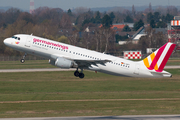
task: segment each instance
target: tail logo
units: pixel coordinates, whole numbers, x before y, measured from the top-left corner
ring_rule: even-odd
[[[150,70],[154,70],[158,72],[162,72],[168,60],[176,45],[177,44],[169,43],[171,42],[167,43],[163,46],[154,52],[149,56],[144,59],[143,61],[145,66]]]

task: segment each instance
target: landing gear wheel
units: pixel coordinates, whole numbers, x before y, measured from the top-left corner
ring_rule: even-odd
[[[74,74],[74,76],[79,77],[79,74],[81,74],[77,71],[75,71]]]
[[[84,74],[83,73],[79,73],[79,78],[84,78]]]
[[[26,62],[25,61],[25,58],[27,54],[25,53],[23,57],[24,58],[19,61],[22,63]]]
[[[83,69],[81,67],[81,72],[78,71],[78,67],[77,69],[74,73],[74,76],[81,78],[85,78],[84,77]]]
[[[23,63],[26,61],[23,59],[21,59],[20,62]]]

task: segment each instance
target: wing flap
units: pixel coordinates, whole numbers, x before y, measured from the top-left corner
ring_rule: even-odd
[[[72,60],[78,64],[78,66],[84,66],[88,67],[92,65],[97,66],[99,66],[96,64],[100,64],[105,66],[105,63],[110,62],[112,61],[110,60],[96,60],[82,59],[74,59]]]

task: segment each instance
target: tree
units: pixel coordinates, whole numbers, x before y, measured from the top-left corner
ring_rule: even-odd
[[[67,14],[71,16],[72,14],[71,8],[70,10],[69,8]]]
[[[44,7],[40,7],[36,9],[33,14],[35,18],[37,21],[37,22],[42,23],[45,19],[49,20],[53,20],[56,25],[57,25],[61,18],[63,14],[63,10],[59,8],[52,8]]]
[[[133,3],[132,9],[132,13],[133,17],[135,16],[136,12],[134,5]]]
[[[30,22],[31,23],[35,23],[35,21],[32,15],[26,12],[22,12],[22,14],[21,12],[17,19],[18,21],[21,20],[25,20],[28,24]]]
[[[136,32],[140,27],[144,26],[144,22],[140,19],[139,21],[134,24],[134,28],[133,28]]]
[[[154,17],[152,13],[151,12],[147,14],[147,22],[150,23],[150,22]]]
[[[110,16],[106,14],[102,19],[101,23],[102,23],[103,28],[107,28],[106,29],[111,27],[112,25],[112,20]]]
[[[154,19],[155,23],[159,22],[160,17],[160,13],[158,12],[154,12]]]
[[[62,17],[60,22],[60,26],[63,28],[71,28],[72,26],[69,16],[65,13],[64,13]]]
[[[85,24],[89,24],[91,21],[89,19],[85,19],[82,24],[83,27]]]
[[[152,19],[150,22],[150,26],[153,28],[157,27],[156,26],[155,21]]]
[[[155,29],[151,28],[152,27],[147,27],[146,30],[147,35],[145,36],[140,38],[139,45],[141,44],[141,47],[144,52],[142,53],[145,53],[147,47],[148,48],[158,48],[163,45],[163,44],[167,42],[167,35],[165,35],[161,32],[156,32]]]
[[[138,45],[141,50],[143,54],[146,54],[146,50],[149,46],[149,41],[147,36],[142,36],[139,41],[138,44]]]
[[[169,6],[167,9],[167,13],[173,15],[174,16],[178,15],[178,9],[174,6]]]
[[[128,35],[121,36],[117,34],[115,35],[116,41],[117,44],[119,41],[124,41],[128,39]]]
[[[172,18],[175,16],[168,14],[170,13],[168,13],[165,18],[166,20],[166,22],[169,22],[174,19]]]
[[[152,12],[152,7],[150,2],[149,5],[149,12]]]
[[[104,44],[103,39],[104,41],[103,37],[104,39],[103,32],[103,28],[97,28],[95,31],[94,40],[95,38],[96,44],[96,51],[102,52],[103,42]]]
[[[167,24],[165,22],[161,21],[158,22],[156,27],[159,28],[166,28],[167,26]]]
[[[20,13],[21,13],[19,9],[13,8],[8,9],[5,13],[4,20],[5,21],[7,22],[5,23],[12,24],[17,20],[17,19]]]
[[[103,31],[103,34],[105,38],[106,42],[105,47],[105,51],[103,52],[107,53],[108,46],[111,35],[112,37],[113,32],[110,28],[112,25],[112,20],[110,16],[106,14],[102,19],[102,23],[103,29],[102,27]]]
[[[79,36],[79,32],[77,31],[71,31],[73,32],[69,33],[68,39],[70,44],[73,45],[75,45],[76,46],[78,42]]]
[[[138,23],[140,27],[144,26],[144,23],[141,18]]]
[[[133,18],[128,15],[127,17],[126,15],[126,20],[125,18],[124,22],[133,23]]]
[[[110,29],[105,29],[104,27],[103,32],[103,34],[105,38],[105,43],[106,41],[105,46],[105,51],[103,52],[107,53],[108,49],[109,42],[111,37],[113,36],[114,32],[113,30],[109,28]]]
[[[115,16],[113,12],[111,12],[109,16],[110,16],[113,23]]]
[[[127,25],[125,25],[122,31],[125,32],[130,32],[131,30],[129,26]]]
[[[101,23],[101,19],[100,12],[98,10],[96,13],[95,22],[96,24],[100,24]]]
[[[58,42],[60,42],[64,43],[69,44],[68,38],[67,37],[63,35],[63,37],[62,35],[59,39],[58,37]]]
[[[94,43],[95,44],[93,41],[93,37],[91,33],[89,32],[85,32],[82,36],[83,41],[82,42],[83,47],[85,47],[87,49],[92,49],[94,47],[95,49],[95,47]]]

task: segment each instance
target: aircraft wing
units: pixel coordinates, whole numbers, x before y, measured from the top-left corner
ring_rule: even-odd
[[[79,67],[88,67],[92,65],[98,66],[96,65],[98,64],[105,65],[105,63],[110,62],[112,61],[110,60],[92,60],[78,59],[72,59],[73,61],[77,63]]]
[[[55,60],[56,58],[61,57],[62,57],[75,62],[78,66],[79,67],[91,67],[89,66],[93,65],[97,66],[97,64],[105,65],[105,63],[110,62],[112,61],[110,60],[106,60],[108,59],[102,60],[96,60],[84,59],[80,58],[78,59],[70,58],[70,57],[57,54],[53,54],[51,57]]]

